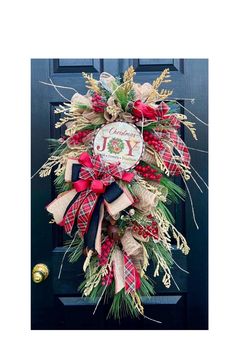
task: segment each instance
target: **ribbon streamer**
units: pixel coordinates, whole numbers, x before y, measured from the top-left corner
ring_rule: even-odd
[[[115,284],[115,292],[116,294],[121,290],[124,288],[126,293],[133,293],[140,288],[141,284],[140,276],[130,256],[126,255],[128,254],[124,252],[119,248],[117,246],[114,250],[113,255],[112,265],[113,265]]]
[[[122,246],[124,251],[131,259],[134,265],[140,274],[142,271],[143,266],[144,262],[144,259],[143,246],[138,243],[134,238],[131,232],[131,230],[127,229],[124,235],[121,239]]]
[[[166,121],[166,120],[170,121],[170,125],[172,126],[172,129],[166,129],[162,131],[155,132],[158,139],[160,139],[163,145],[163,149],[160,150],[159,153],[171,175],[179,175],[182,171],[181,167],[176,163],[176,159],[174,158],[173,151],[168,144],[168,142],[179,152],[180,156],[180,160],[183,165],[188,169],[190,165],[190,155],[189,151],[187,147],[183,141],[176,132],[180,126],[180,122],[175,114],[168,115],[169,107],[165,102],[161,102],[156,109],[156,113],[158,117],[158,121]]]

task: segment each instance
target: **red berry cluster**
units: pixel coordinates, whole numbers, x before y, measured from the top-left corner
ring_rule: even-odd
[[[108,237],[102,245],[101,250],[101,255],[97,257],[99,257],[99,265],[102,266],[106,265],[108,262],[108,258],[111,250],[114,244],[114,241],[111,239],[109,238]],[[108,273],[102,278],[102,284],[103,286],[111,284],[113,280],[114,274],[112,268],[111,270],[107,268],[108,269]]]
[[[90,130],[83,130],[85,131],[80,131],[73,135],[69,140],[69,145],[76,145],[83,142],[83,139],[92,131]]]
[[[154,170],[151,166],[147,165],[140,165],[139,163],[139,165],[135,167],[135,170],[143,177],[150,180],[157,181],[159,182],[162,176],[162,175],[157,172],[155,168]]]
[[[137,233],[143,237],[145,238],[150,237],[154,237],[152,238],[158,239],[158,226],[156,222],[156,221],[153,220],[151,224],[147,226],[146,227],[142,226],[136,222],[132,229]],[[153,216],[150,215],[146,218],[150,219],[153,219]]]
[[[92,107],[95,112],[99,113],[104,112],[104,108],[107,107],[107,103],[103,101],[102,97],[99,94],[95,93],[94,94],[92,97]]]
[[[144,141],[146,142],[158,152],[162,150],[164,147],[163,143],[158,139],[157,138],[152,132],[148,131],[144,131],[143,134]]]

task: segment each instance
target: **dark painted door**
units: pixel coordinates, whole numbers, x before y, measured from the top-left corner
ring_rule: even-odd
[[[194,225],[189,197],[184,204],[173,208],[178,228],[184,233],[191,248],[190,254],[186,258],[175,250],[174,254],[176,262],[191,273],[187,275],[176,267],[173,270],[173,276],[178,285],[179,291],[174,284],[167,290],[158,281],[157,294],[153,299],[152,303],[145,306],[146,315],[162,321],[162,326],[142,318],[138,320],[125,319],[121,323],[106,319],[107,305],[100,304],[95,315],[92,314],[94,307],[81,300],[77,288],[82,279],[82,261],[72,265],[65,261],[60,281],[57,277],[64,250],[63,245],[63,233],[57,226],[48,223],[49,219],[44,207],[56,196],[53,187],[53,178],[48,177],[41,179],[36,176],[32,181],[32,267],[38,263],[45,263],[50,271],[48,278],[43,282],[39,284],[32,283],[32,329],[208,329],[208,294],[207,271],[208,267],[207,240],[208,231],[207,226],[207,192],[203,185],[204,194],[201,194],[195,184],[191,181],[188,185],[191,193],[199,230]],[[42,85],[39,81],[48,81],[50,77],[55,84],[76,88],[78,92],[84,93],[85,87],[81,72],[93,73],[97,78],[100,72],[104,71],[120,76],[130,65],[134,66],[136,73],[135,82],[150,82],[159,75],[164,68],[171,68],[172,82],[170,87],[174,89],[174,98],[179,99],[181,104],[207,123],[208,114],[207,96],[208,92],[208,61],[204,59],[58,59],[52,60],[44,59],[32,59],[32,175],[44,163],[50,153],[45,139],[60,136],[60,130],[54,128],[54,124],[57,120],[53,111],[56,105],[64,101],[52,87]],[[183,131],[184,140],[191,149],[192,163],[194,167],[207,182],[207,153],[194,150],[196,148],[207,151],[207,127],[198,122],[180,107],[196,124],[199,141],[195,142],[187,131]],[[73,94],[68,90],[64,90],[63,94],[68,98]],[[185,99],[195,98],[194,105]]]

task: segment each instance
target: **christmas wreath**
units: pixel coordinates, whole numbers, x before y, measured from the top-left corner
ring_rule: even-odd
[[[153,83],[138,84],[133,81],[135,73],[132,65],[124,74],[123,79],[116,78],[107,73],[102,72],[98,81],[91,75],[83,73],[88,90],[85,96],[75,92],[70,101],[58,106],[55,111],[59,118],[55,128],[65,127],[65,136],[51,141],[55,150],[40,170],[40,177],[48,176],[54,167],[56,189],[58,193],[58,197],[45,208],[53,216],[52,221],[63,227],[69,238],[65,243],[70,263],[77,261],[81,256],[85,256],[83,268],[86,277],[79,288],[83,295],[96,300],[98,305],[102,298],[113,299],[108,315],[118,318],[128,314],[134,317],[141,315],[145,316],[141,298],[153,296],[154,292],[153,280],[147,276],[147,269],[150,263],[154,264],[154,277],[160,277],[165,287],[170,288],[172,277],[171,269],[174,262],[172,254],[173,239],[178,248],[186,256],[190,249],[185,238],[174,225],[174,219],[167,206],[185,197],[185,191],[174,183],[171,177],[180,176],[185,183],[191,178],[189,150],[179,135],[180,126],[185,124],[196,140],[196,134],[192,122],[188,121],[186,116],[176,112],[175,102],[168,100],[173,91],[160,89],[162,85],[171,81],[169,69],[165,69]]]

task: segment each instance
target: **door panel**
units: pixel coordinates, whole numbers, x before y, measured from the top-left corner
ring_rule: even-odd
[[[94,304],[87,305],[76,290],[83,278],[82,267],[83,258],[75,264],[70,264],[65,260],[61,277],[57,279],[60,266],[65,250],[62,246],[65,236],[59,226],[48,224],[49,217],[44,207],[56,196],[52,176],[41,179],[35,176],[32,182],[32,266],[37,263],[42,262],[48,265],[50,272],[49,278],[41,284],[37,285],[32,282],[32,329],[207,329],[207,199],[206,190],[203,195],[199,193],[193,183],[188,183],[190,188],[200,229],[196,230],[192,218],[189,198],[186,202],[172,208],[178,228],[186,236],[191,248],[190,255],[186,257],[174,249],[174,260],[182,267],[191,271],[188,276],[177,268],[173,268],[173,276],[179,287],[180,291],[173,285],[167,290],[159,280],[156,289],[158,295],[153,298],[151,302],[145,304],[146,315],[162,321],[162,326],[142,318],[140,320],[126,319],[120,323],[110,320],[106,320],[107,305],[101,303],[93,316]],[[172,81],[167,87],[174,90],[173,97],[179,99],[181,103],[206,122],[207,118],[207,60],[158,59],[35,59],[32,62],[32,174],[44,163],[50,153],[45,138],[60,138],[62,129],[55,129],[54,125],[58,120],[58,116],[54,114],[54,108],[64,101],[61,97],[52,87],[40,84],[39,80],[48,82],[49,78],[57,85],[72,87],[81,93],[86,93],[86,88],[82,76],[82,72],[92,72],[95,78],[99,78],[99,73],[103,71],[109,72],[116,76],[121,76],[130,65],[134,66],[136,73],[135,81],[141,83],[153,81],[166,66],[170,69]],[[188,146],[207,150],[207,133],[205,125],[196,124],[199,139],[196,144],[184,129],[182,134]],[[193,165],[207,182],[207,155],[192,150]],[[60,89],[64,96],[69,98],[73,95],[73,91]],[[196,98],[195,104],[182,100],[182,98]],[[149,268],[150,275],[153,268]]]
[[[65,296],[69,294],[74,296],[79,295],[77,290],[78,286],[83,278],[83,272],[82,267],[84,259],[80,257],[79,261],[72,265],[66,261],[64,262],[63,269],[60,279],[58,279],[58,275],[61,262],[65,251],[63,247],[56,247],[53,251],[53,271],[54,275],[53,282],[53,290],[55,295],[60,295]],[[187,292],[187,277],[185,273],[179,270],[173,272],[173,276],[181,289],[181,293]],[[187,258],[181,254],[179,250],[173,249],[173,257],[176,262],[183,268],[187,268]],[[161,294],[165,293],[170,294],[178,292],[175,286],[171,286],[168,290],[160,283],[162,281],[156,281],[155,288],[156,292]],[[150,264],[149,274],[151,275],[154,271],[154,267]]]

